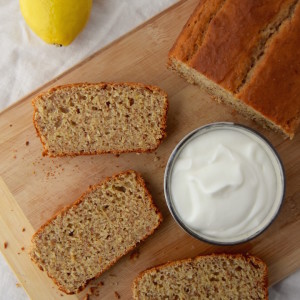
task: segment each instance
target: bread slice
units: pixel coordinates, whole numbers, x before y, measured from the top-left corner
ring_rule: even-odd
[[[56,215],[40,228],[34,235],[32,239],[32,248],[30,254],[33,261],[52,278],[62,291],[69,294],[76,293],[83,289],[89,280],[99,276],[119,259],[135,247],[140,242],[152,234],[162,221],[161,213],[156,208],[141,176],[134,171],[130,170],[109,178],[98,184],[89,188],[76,202]]]
[[[254,1],[218,0],[202,0],[199,4],[185,25],[169,53],[168,66],[177,72],[189,82],[198,85],[209,93],[218,101],[231,105],[244,116],[255,120],[262,125],[292,138],[300,124],[300,78],[298,70],[300,69],[300,0],[262,1],[260,6]]]
[[[95,84],[81,83],[55,87],[37,96],[32,102],[34,109],[33,121],[44,148],[43,155],[56,156],[88,154],[136,152],[146,152],[155,150],[166,135],[166,121],[168,105],[167,94],[157,87],[136,83],[101,83]]]
[[[168,263],[142,272],[135,280],[133,284],[133,296],[135,300],[173,299],[218,299],[222,300],[231,299],[268,299],[267,280],[267,266],[259,259],[253,256],[246,256],[239,254],[232,255],[228,254],[212,254],[214,255],[200,256],[193,259],[187,259]]]

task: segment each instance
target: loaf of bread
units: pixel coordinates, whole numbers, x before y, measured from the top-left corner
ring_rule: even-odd
[[[300,0],[282,0],[278,1],[266,0],[259,1],[239,0],[202,0],[192,14],[169,53],[169,67],[175,70],[191,83],[201,86],[218,100],[232,105],[238,111],[244,115],[257,121],[261,124],[292,138],[300,122],[300,13]]]
[[[180,300],[187,299],[213,299],[217,300],[248,299],[268,299],[267,278],[267,267],[261,260],[253,256],[221,254],[217,255],[200,256],[193,259],[187,259],[168,263],[142,272],[135,280],[133,284],[133,296],[135,300],[152,299],[176,299]]]
[[[130,170],[111,177],[98,184],[89,188],[74,204],[58,213],[35,233],[32,239],[32,248],[30,252],[32,260],[53,279],[62,291],[69,294],[77,293],[84,288],[89,280],[99,276],[119,259],[131,250],[141,241],[153,233],[162,221],[162,216],[153,203],[150,195],[141,176],[135,172]]]
[[[91,84],[84,83],[80,84],[72,84],[53,88],[39,95],[33,99],[34,112],[33,121],[44,148],[43,155],[56,156],[88,154],[135,152],[146,152],[155,150],[159,145],[166,134],[166,120],[168,105],[168,101],[166,93],[157,87],[135,83],[107,83]]]

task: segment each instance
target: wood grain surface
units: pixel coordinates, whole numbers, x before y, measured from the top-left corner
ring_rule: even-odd
[[[166,68],[167,53],[187,19],[197,4],[199,0],[188,0],[180,2],[110,45],[96,53],[81,63],[10,107],[0,114],[0,151],[1,155],[0,172],[0,249],[29,295],[33,299],[82,299],[89,291],[98,294],[91,299],[114,299],[117,292],[122,299],[131,299],[131,283],[138,273],[146,268],[172,260],[216,252],[249,253],[259,256],[268,264],[270,285],[293,273],[300,265],[300,133],[291,141],[269,131],[242,117],[229,107],[217,103],[197,87],[190,85]],[[280,214],[271,226],[259,237],[245,244],[227,247],[215,246],[196,240],[180,229],[171,216],[167,208],[163,192],[163,177],[166,164],[170,154],[177,143],[188,133],[198,127],[215,121],[232,121],[246,125],[258,131],[269,139],[281,156],[286,171],[286,196]],[[157,232],[138,247],[138,255],[127,255],[80,294],[75,296],[59,295],[61,294],[46,275],[32,264],[27,253],[32,233],[55,213],[65,206],[73,202],[91,185],[108,176],[127,169],[134,169],[143,175],[156,203],[164,217],[164,221]],[[32,112],[31,99],[38,93],[55,85],[78,82],[99,82],[101,81],[130,81],[158,85],[168,93],[170,102],[168,118],[168,136],[156,152],[148,154],[123,154],[118,157],[109,154],[94,156],[55,158],[42,157],[42,146],[36,135],[32,122]]]

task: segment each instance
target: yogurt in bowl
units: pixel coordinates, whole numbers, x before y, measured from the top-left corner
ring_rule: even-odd
[[[256,132],[244,126],[232,123],[213,123],[197,129],[186,136],[176,147],[171,155],[166,168],[164,185],[166,201],[171,213],[180,226],[193,236],[197,238],[214,244],[229,245],[245,242],[257,236],[269,226],[278,214],[284,197],[285,189],[285,179],[283,166],[277,153],[268,141]]]

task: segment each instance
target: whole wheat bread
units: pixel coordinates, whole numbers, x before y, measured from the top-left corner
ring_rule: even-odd
[[[31,259],[52,278],[61,290],[69,294],[76,293],[83,289],[89,280],[99,276],[120,258],[131,250],[141,241],[154,232],[162,220],[162,216],[153,203],[152,198],[145,185],[144,181],[140,175],[133,171],[127,171],[109,178],[98,184],[89,188],[75,203],[60,212],[47,222],[34,234],[32,240]]]
[[[208,92],[216,99],[230,105],[247,117],[255,120],[261,124],[292,138],[300,124],[300,78],[299,74],[300,64],[300,0],[286,0],[278,1],[266,0],[258,1],[240,0],[201,0],[182,30],[169,53],[169,67],[175,70],[189,82],[200,86]]]
[[[91,84],[84,83],[80,84],[72,84],[56,87],[35,97],[32,102],[34,107],[33,121],[44,148],[43,155],[56,156],[88,154],[135,152],[146,152],[155,150],[159,145],[166,134],[166,120],[168,105],[168,101],[166,93],[157,87],[136,83],[105,83]]]
[[[267,280],[267,267],[261,260],[253,256],[246,256],[239,254],[234,255],[226,254],[213,255],[199,256],[193,259],[188,259],[170,262],[160,266],[152,268],[141,273],[135,280],[133,284],[133,296],[135,300],[141,300],[146,299],[150,300],[159,299],[212,299],[216,300],[253,299],[268,299]]]

